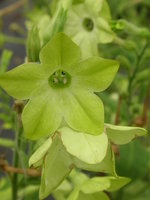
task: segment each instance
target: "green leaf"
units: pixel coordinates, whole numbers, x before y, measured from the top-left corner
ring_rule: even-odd
[[[39,30],[37,26],[33,26],[31,30],[29,31],[27,39],[26,51],[27,53],[27,58],[29,62],[39,62],[39,53],[41,49],[41,44],[39,34]]]
[[[122,177],[116,177],[118,178],[112,177],[108,177],[107,177],[109,181],[110,179],[110,184],[111,182],[109,189],[108,187],[107,191],[112,192],[118,190],[130,182],[132,180],[130,178]]]
[[[77,188],[75,188],[71,193],[67,199],[68,200],[77,200],[79,195],[79,189]]]
[[[40,199],[43,199],[47,197],[52,191],[56,189],[71,171],[73,167],[72,162],[72,161],[69,155],[66,151],[59,137],[60,136],[55,136],[55,138],[50,149],[45,158],[44,163],[42,170],[42,174],[40,190],[40,195],[39,193]]]
[[[100,163],[96,164],[88,164],[80,160],[75,157],[72,157],[73,161],[77,168],[78,168],[89,171],[96,172],[102,172],[114,175],[115,176],[116,176],[115,167],[115,162],[113,153],[111,149],[110,144],[108,147],[106,156],[104,158]]]
[[[29,167],[33,166],[34,167],[38,167],[42,164],[44,156],[45,156],[48,151],[48,150],[50,147],[52,143],[52,139],[50,138],[48,138],[34,153],[30,158],[29,161]],[[42,163],[41,161],[42,159]]]
[[[44,67],[52,71],[58,68],[69,69],[73,64],[78,62],[80,58],[80,50],[78,46],[68,37],[65,34],[61,33],[60,33],[55,36],[54,36],[41,51],[40,54],[40,60],[43,65],[44,63]]]
[[[0,138],[0,146],[6,147],[9,148],[14,148],[15,146],[14,141],[9,139],[4,138]]]
[[[94,135],[98,135],[102,133],[103,131],[104,119],[104,115],[103,104],[99,98],[94,94],[88,91],[84,90],[82,90],[79,88],[73,89],[75,88],[71,88],[69,91],[67,90],[64,95],[64,116],[65,120],[69,126],[75,130],[84,132],[90,134]]]
[[[1,56],[0,67],[0,74],[6,71],[10,62],[12,55],[12,51],[5,49],[4,49]]]
[[[77,83],[79,86],[81,85],[87,89],[91,90],[95,92],[99,92],[105,90],[111,83],[114,78],[119,66],[118,62],[113,60],[104,59],[99,57],[93,57],[79,63],[74,69],[72,73],[75,75],[75,79]]]
[[[43,79],[45,76],[45,74],[43,70],[42,69],[41,65],[32,63],[27,63],[29,64],[25,64],[21,65],[18,67],[5,73],[0,75],[0,86],[11,96],[12,96],[17,99],[28,99],[32,94],[35,89],[41,84]]]
[[[82,185],[80,189],[83,193],[88,194],[94,193],[106,190],[109,188],[111,183],[110,183],[109,179],[101,177],[96,177],[92,178],[88,180]]]
[[[55,132],[59,126],[61,122],[62,118],[60,111],[58,110],[59,108],[59,100],[55,94],[44,91],[39,91],[39,94],[31,99],[25,107],[22,114],[23,125],[24,127],[25,137],[30,139],[33,140],[43,137],[47,135]],[[54,96],[53,97],[53,98],[50,97]],[[49,90],[51,89],[50,87]],[[55,106],[57,105],[58,107]]]
[[[149,164],[150,156],[148,150],[140,144],[141,143],[137,140],[133,142],[119,147],[120,158],[119,160],[115,160],[117,161],[116,164],[117,171],[120,176],[125,176],[135,179],[142,177],[147,173],[149,168]]]
[[[72,155],[85,162],[89,164],[96,164],[102,161],[107,153],[108,141],[107,137],[105,133],[103,133],[98,136],[94,136],[84,133],[74,131],[71,129],[67,127],[65,127],[58,130],[61,134],[62,141],[67,151]]]
[[[135,138],[139,136],[141,136],[146,135],[147,131],[143,128],[137,127],[119,126],[109,124],[105,124],[106,132],[108,136],[108,137],[111,141],[112,142],[115,144],[119,144],[119,145],[123,144],[127,144],[128,143]]]
[[[103,192],[99,192],[97,193],[92,194],[88,194],[80,193],[80,194],[77,200],[109,200],[109,197],[107,196],[108,195]]]

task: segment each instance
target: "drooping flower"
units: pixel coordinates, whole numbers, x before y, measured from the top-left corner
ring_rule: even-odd
[[[0,75],[0,84],[7,92],[10,95],[17,99],[25,100],[29,98],[29,100],[24,109],[22,115],[22,119],[24,128],[25,136],[30,139],[37,139],[55,132],[60,127],[61,123],[65,121],[72,129],[95,135],[101,134],[103,132],[104,122],[104,116],[103,105],[101,101],[94,93],[102,91],[108,87],[112,81],[118,69],[118,63],[112,60],[108,60],[98,57],[93,57],[84,61],[80,61],[80,48],[67,37],[64,33],[59,33],[40,51],[40,63],[26,63],[4,74]]]
[[[108,6],[106,0],[95,0],[93,3],[93,0],[84,0],[84,2],[73,5],[69,10],[67,15],[67,19],[64,31],[72,38],[74,42],[80,46],[82,51],[82,58],[86,58],[93,55],[97,55],[98,53],[98,43],[107,43],[111,42],[114,38],[114,34],[111,29],[109,25],[110,15]]]

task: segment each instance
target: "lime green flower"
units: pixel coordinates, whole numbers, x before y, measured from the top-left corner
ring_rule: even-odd
[[[40,63],[26,63],[4,74],[0,75],[0,84],[7,92],[7,93],[15,98],[23,100],[29,99],[29,100],[24,109],[22,115],[22,119],[24,128],[25,136],[31,139],[37,139],[39,138],[55,132],[65,121],[72,129],[95,135],[97,135],[103,132],[104,120],[104,116],[103,105],[101,101],[94,93],[102,91],[108,87],[112,81],[118,69],[118,64],[116,61],[103,59],[104,58],[94,57],[90,58],[84,61],[80,61],[80,50],[64,33],[59,33],[40,51]]]
[[[73,5],[71,9],[68,11],[68,15],[65,28],[65,31],[73,40],[76,43],[81,47],[82,53],[82,58],[86,58],[92,55],[97,55],[98,53],[98,49],[97,47],[98,43],[105,43],[112,42],[114,35],[109,25],[108,20],[110,20],[110,15],[108,6],[105,0],[95,0],[94,2],[91,0],[85,0],[84,3],[81,3]]]

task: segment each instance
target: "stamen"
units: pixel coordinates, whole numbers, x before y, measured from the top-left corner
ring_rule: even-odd
[[[56,85],[59,81],[57,78],[54,78],[53,81]]]
[[[67,83],[67,79],[65,77],[63,80],[63,84],[66,84]]]
[[[54,88],[62,88],[66,87],[70,84],[71,80],[71,78],[70,74],[60,69],[56,71],[49,77],[48,81],[50,86],[52,86]]]

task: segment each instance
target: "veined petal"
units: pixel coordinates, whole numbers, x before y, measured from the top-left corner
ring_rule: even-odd
[[[31,63],[28,63],[21,65],[5,73],[0,75],[0,86],[11,96],[12,96],[17,99],[28,99],[31,95],[34,90],[38,88],[45,77],[46,75],[43,70],[41,65],[39,64]]]
[[[94,55],[94,56],[98,55],[98,49],[97,44],[98,46],[98,40],[97,35],[94,31],[94,33],[88,33],[85,31],[80,32],[82,31],[78,32],[73,38],[73,41],[79,45],[81,49],[81,54],[82,59],[86,59]]]
[[[104,124],[104,111],[103,104],[99,98],[94,94],[90,93],[89,91],[83,90],[82,90],[78,88],[78,89],[67,90],[63,98],[64,98],[64,116],[65,120],[72,129],[95,135],[99,135],[103,132]]]
[[[59,131],[61,135],[62,141],[67,151],[72,155],[76,157],[82,161],[89,164],[95,164],[99,163],[103,160],[106,155],[108,146],[108,139],[106,134],[104,133],[101,134],[97,136],[84,133],[75,131],[70,128],[66,127],[64,127],[57,130]]]
[[[74,82],[75,80],[76,84],[81,85],[87,89],[91,90],[95,92],[99,92],[105,90],[111,83],[117,71],[119,66],[118,62],[113,60],[105,59],[98,57],[93,57],[79,63],[78,66],[74,67],[74,71],[72,71],[72,75],[74,75]]]
[[[78,62],[80,58],[80,48],[66,35],[62,33],[59,33],[50,40],[45,47],[44,46],[40,53],[40,58],[41,62],[45,67],[47,69],[54,70],[57,68],[69,69],[69,67],[73,64]]]
[[[112,31],[110,27],[108,22],[104,19],[100,17],[97,19],[97,27],[99,39],[100,44],[101,43],[109,43],[113,41],[115,36],[114,32]]]
[[[105,0],[95,0],[93,4],[93,1],[89,0],[85,0],[85,4],[87,9],[91,12],[93,12],[93,14],[95,14],[99,13],[102,8],[103,4],[103,1]]]
[[[25,137],[30,139],[33,140],[43,137],[56,131],[59,126],[61,122],[62,118],[61,114],[60,114],[58,109],[59,101],[56,94],[51,92],[51,95],[49,92],[45,93],[41,91],[41,94],[30,99],[30,100],[25,107],[23,111],[22,117],[24,130],[25,132]]]

